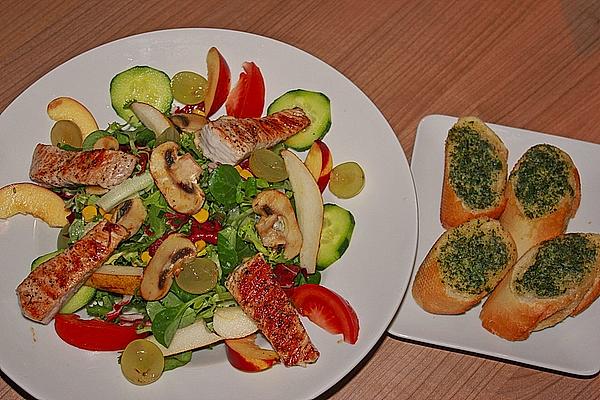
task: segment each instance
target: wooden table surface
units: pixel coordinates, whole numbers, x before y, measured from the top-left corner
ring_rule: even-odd
[[[423,116],[434,113],[453,115],[474,114],[487,121],[600,143],[600,3],[593,0],[490,0],[338,1],[306,0],[297,2],[261,1],[118,1],[89,2],[69,1],[5,2],[0,18],[0,110],[4,110],[17,95],[50,70],[76,55],[104,43],[141,32],[180,27],[219,27],[250,32],[281,40],[315,55],[345,74],[374,101],[392,126],[409,160],[412,150],[417,124]],[[600,377],[576,378],[384,337],[363,363],[342,382],[326,393],[325,398],[340,399],[474,399],[586,399],[600,396]],[[3,374],[0,383],[0,400],[20,399],[28,396]]]

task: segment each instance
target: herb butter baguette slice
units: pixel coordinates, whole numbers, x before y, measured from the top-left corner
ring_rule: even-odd
[[[484,123],[476,117],[463,117],[449,130],[445,145],[445,161],[440,213],[440,220],[443,227],[447,229],[459,225],[468,220],[482,216],[487,216],[495,219],[499,218],[503,211],[506,203],[505,190],[508,171],[507,161],[508,157],[508,150],[499,137]]]
[[[547,144],[541,144],[532,147],[525,152],[514,167],[509,178],[507,188],[507,205],[500,219],[503,226],[511,233],[516,244],[519,257],[535,245],[565,232],[568,222],[575,214],[579,206],[581,195],[580,179],[577,169],[569,155],[557,147]]]
[[[561,235],[537,245],[520,258],[511,271],[506,276],[483,305],[480,317],[484,328],[494,334],[511,341],[527,339],[532,332],[553,326],[569,316],[575,316],[590,306],[600,294],[600,235],[588,233],[571,233]]]
[[[481,217],[467,222],[443,233],[430,250],[417,272],[412,288],[412,295],[419,306],[428,312],[436,314],[462,314],[478,304],[498,283],[516,261],[516,247],[511,237],[502,227],[498,221],[487,217]]]

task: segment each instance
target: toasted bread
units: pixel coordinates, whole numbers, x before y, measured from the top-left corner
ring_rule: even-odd
[[[516,261],[516,247],[511,237],[502,227],[498,221],[487,217],[481,217],[467,222],[443,233],[430,250],[417,272],[412,288],[412,294],[417,304],[426,311],[437,314],[462,314],[478,304],[498,283]]]
[[[502,224],[510,233],[515,241],[519,257],[523,255],[528,249],[543,241],[554,237],[565,232],[569,219],[574,216],[579,206],[581,195],[580,179],[577,169],[569,155],[557,147],[547,144],[541,144],[532,147],[525,152],[514,167],[509,178],[506,192],[507,196],[507,205],[500,219]]]
[[[532,332],[553,326],[569,316],[575,316],[590,306],[600,293],[600,234],[584,233],[571,233],[558,236],[535,246],[522,256],[490,296],[484,304],[480,316],[484,328],[494,334],[511,341],[527,339]]]
[[[476,117],[463,117],[449,130],[445,145],[445,162],[440,212],[440,219],[442,226],[446,229],[457,226],[471,219],[483,216],[498,219],[502,213],[506,203],[505,190],[508,171],[507,163],[508,151],[501,139],[484,123]]]

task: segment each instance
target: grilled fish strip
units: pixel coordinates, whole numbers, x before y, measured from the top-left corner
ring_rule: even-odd
[[[310,120],[301,108],[293,108],[274,113],[268,116],[260,118],[238,118],[223,116],[218,119],[207,124],[195,134],[195,145],[202,150],[204,156],[215,162],[226,164],[236,164],[250,155],[253,150],[264,148],[269,148],[299,132],[310,124]]]
[[[48,187],[72,187],[82,185],[96,185],[106,188],[118,185],[132,174],[138,159],[130,154],[116,150],[99,149],[87,151],[66,151],[51,145],[38,144],[34,151],[30,171],[30,178],[34,181]]]
[[[42,264],[30,273],[16,289],[22,312],[27,318],[46,324],[50,322],[62,306],[109,257],[116,247],[128,234],[126,229],[116,224],[103,220],[94,227],[82,238],[62,253]]]
[[[318,359],[319,353],[312,343],[300,320],[296,311],[283,290],[275,280],[271,268],[261,255],[259,254],[236,268],[227,279],[226,286],[246,314],[252,318],[279,355],[285,366],[303,365],[314,362]]]

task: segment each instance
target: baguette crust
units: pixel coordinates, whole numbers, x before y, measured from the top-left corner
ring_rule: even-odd
[[[508,151],[506,147],[499,137],[484,123],[479,119],[475,117],[461,117],[453,128],[469,127],[471,131],[477,132],[481,137],[491,144],[494,150],[501,162],[501,170],[499,175],[492,188],[498,195],[491,205],[485,208],[473,208],[467,204],[460,197],[451,183],[450,175],[452,155],[452,151],[455,144],[448,138],[445,144],[445,160],[441,202],[440,213],[440,219],[442,226],[446,229],[452,228],[472,219],[484,216],[498,220],[504,209],[506,204],[506,197],[504,193],[508,171],[507,163],[508,157]]]
[[[570,235],[583,235],[592,243],[596,250],[595,259],[590,269],[576,286],[568,288],[565,293],[554,297],[539,297],[532,293],[518,293],[516,282],[535,261],[539,251],[548,241],[538,244],[523,255],[490,296],[483,305],[480,317],[484,328],[494,334],[511,341],[526,340],[532,332],[554,326],[569,316],[575,316],[587,308],[600,294],[600,234],[566,234],[554,239],[566,237]]]
[[[538,145],[528,150],[515,165],[511,173],[506,190],[507,201],[505,210],[500,218],[500,222],[510,233],[515,241],[519,258],[529,249],[542,242],[557,236],[565,232],[569,220],[574,217],[580,203],[581,195],[581,187],[579,174],[577,169],[569,155],[563,151],[553,146],[547,145],[559,151],[560,157],[568,164],[568,182],[573,190],[572,194],[565,194],[553,210],[539,217],[531,218],[526,215],[522,204],[515,193],[516,175],[528,153]],[[547,188],[542,184],[537,190],[541,197]]]
[[[467,222],[443,233],[428,253],[416,274],[412,289],[412,294],[417,304],[426,311],[436,314],[460,314],[464,313],[479,303],[498,283],[516,261],[516,247],[511,237],[502,227],[498,221],[486,217],[482,217]],[[463,237],[470,237],[480,234],[485,235],[495,232],[504,244],[507,251],[507,258],[505,264],[495,272],[486,276],[486,281],[482,288],[476,293],[455,289],[444,276],[442,263],[440,259],[440,255],[444,246],[456,235]]]

